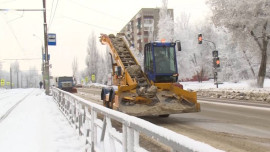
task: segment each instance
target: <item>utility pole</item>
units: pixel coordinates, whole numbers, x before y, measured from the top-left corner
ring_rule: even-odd
[[[43,10],[44,26],[44,38],[45,54],[45,69],[44,73],[45,81],[45,85],[44,83],[45,87],[46,91],[45,90],[46,95],[49,95],[50,91],[49,89],[50,85],[49,69],[48,51],[48,46],[47,31],[46,13],[46,0],[43,0]]]

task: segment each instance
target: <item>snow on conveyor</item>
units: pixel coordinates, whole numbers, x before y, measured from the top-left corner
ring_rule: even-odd
[[[0,124],[0,152],[44,152],[74,152],[83,151],[84,145],[80,142],[78,134],[75,131],[69,124],[66,119],[63,115],[58,109],[52,98],[52,97],[45,95],[43,90],[37,89],[15,89],[11,90],[0,90],[1,97],[7,97],[1,99],[0,102],[7,104],[2,105],[1,111],[7,111],[3,107],[10,107],[8,106],[3,106],[11,103],[5,100],[14,101],[18,101],[22,99],[26,94],[31,94],[25,98]]]

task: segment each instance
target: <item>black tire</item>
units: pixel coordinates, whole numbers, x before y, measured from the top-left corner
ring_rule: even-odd
[[[105,102],[106,106],[106,107],[111,109],[110,104],[110,102]]]
[[[170,114],[165,114],[164,115],[160,115],[158,116],[164,118],[169,117]]]
[[[103,106],[106,107],[106,102],[107,101],[103,100]]]

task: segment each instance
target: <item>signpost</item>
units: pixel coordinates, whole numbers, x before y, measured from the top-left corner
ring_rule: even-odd
[[[52,33],[49,33],[48,36],[48,45],[51,45],[56,46],[56,34]]]
[[[3,79],[1,79],[1,86],[4,86],[5,84],[5,80]]]
[[[93,73],[91,77],[92,82],[95,82],[95,75]]]

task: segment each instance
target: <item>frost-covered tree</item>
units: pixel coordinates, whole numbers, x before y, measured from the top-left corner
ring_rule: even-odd
[[[179,74],[179,79],[184,79],[191,78],[195,73],[194,74],[194,69],[191,61],[192,53],[194,49],[194,40],[191,28],[192,28],[189,24],[190,15],[183,12],[182,12],[180,16],[176,20],[174,28],[174,39],[177,40],[181,40],[182,50],[181,52],[177,52],[177,63]]]
[[[202,45],[198,45],[197,38],[198,33],[205,33],[208,38],[211,39],[216,32],[210,24],[206,22],[201,24],[203,26],[201,27],[196,26],[198,25],[193,25],[189,23],[191,15],[183,12],[182,12],[179,18],[176,19],[175,28],[175,40],[181,40],[182,50],[181,52],[177,52],[178,67],[179,75],[179,79],[182,80],[194,78],[196,75],[196,79],[200,81],[206,76],[207,77],[211,76],[212,72],[211,68],[212,66],[211,61],[211,53],[213,49],[211,46],[206,43]]]
[[[83,70],[79,72],[79,76],[78,76],[80,80],[81,85],[82,84],[86,84],[85,80],[86,79],[84,78],[88,76],[87,71],[87,69],[86,69],[84,70]],[[79,81],[79,80],[78,79],[78,81]]]
[[[94,32],[93,32],[89,38],[88,42],[87,55],[85,60],[87,68],[86,71],[89,78],[91,78],[92,73],[93,74],[96,75],[98,70],[97,66],[96,65],[98,64],[99,56],[96,42],[96,38],[97,38]]]
[[[257,47],[252,47],[252,51],[261,57],[259,71],[257,77],[257,87],[263,87],[265,75],[266,75],[267,57],[267,50],[269,53],[270,29],[270,0],[255,0],[257,1],[249,0],[237,0],[239,1],[231,0],[209,0],[208,2],[210,5],[213,13],[212,20],[215,25],[220,27],[224,27],[230,31],[233,35],[235,41],[242,42],[238,44],[242,47],[245,47],[249,45],[255,46]]]
[[[38,87],[39,80],[38,75],[37,69],[34,67],[30,67],[28,71],[29,72],[27,72],[24,74],[26,83],[26,87],[29,88],[33,88]]]
[[[160,10],[159,16],[158,27],[158,38],[159,40],[164,39],[167,41],[169,41],[173,40],[174,27],[174,23],[172,18],[172,14],[169,13],[167,8],[168,2],[168,0],[162,0],[162,6]]]
[[[78,64],[77,59],[75,56],[72,63],[72,69],[73,77],[75,80],[75,84],[77,84],[77,81],[78,77],[77,79],[78,75]]]
[[[111,71],[108,69],[111,69],[111,61],[108,51],[109,53],[108,49],[104,50],[105,52],[100,51],[98,52],[96,41],[97,38],[93,32],[91,36],[89,39],[87,51],[86,62],[87,68],[85,72],[90,79],[91,81],[91,77],[93,73],[95,76],[95,82],[99,83],[104,84],[106,83],[108,78],[108,73]]]
[[[16,84],[17,88],[19,88],[19,74],[20,70],[19,66],[20,68],[18,61],[14,61],[16,62],[12,63],[11,68],[12,66],[12,71],[16,76],[17,79],[15,80],[17,80],[15,84]]]

